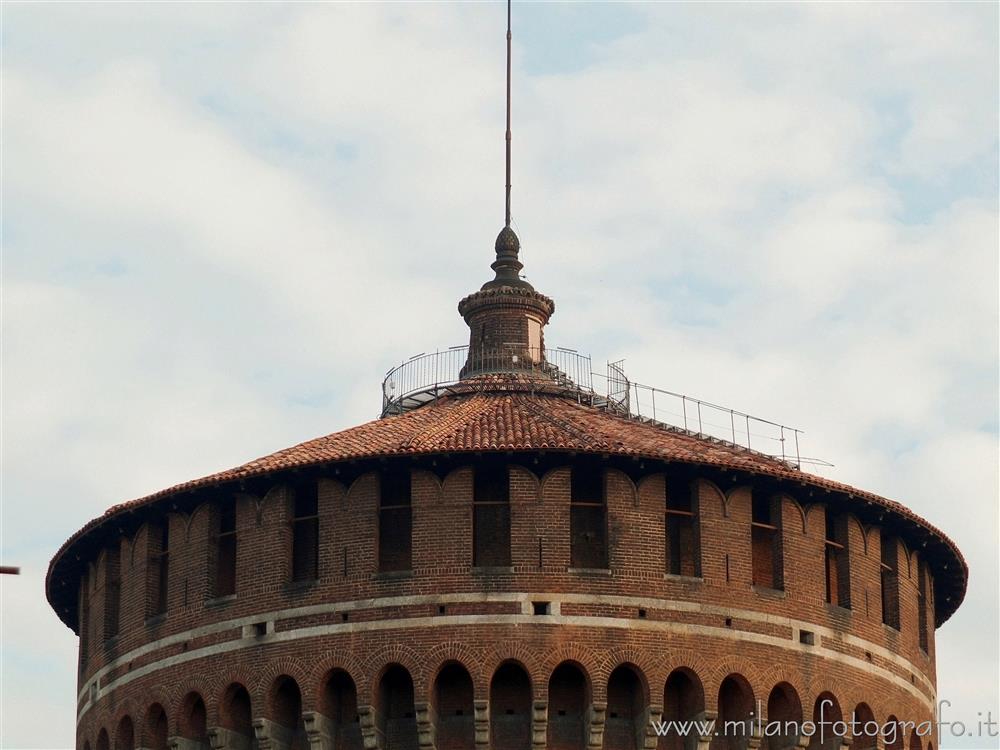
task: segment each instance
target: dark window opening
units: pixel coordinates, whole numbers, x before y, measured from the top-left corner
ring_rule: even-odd
[[[161,524],[150,528],[149,539],[149,558],[147,574],[147,584],[148,588],[146,617],[152,617],[166,613],[168,605],[169,559],[169,520],[164,518]]]
[[[503,465],[485,465],[476,467],[474,471],[473,522],[473,565],[479,567],[503,567],[511,565],[509,482],[508,468]]]
[[[882,615],[882,620],[884,624],[898,630],[900,626],[899,613],[899,578],[897,568],[897,542],[895,538],[882,535],[881,540],[880,582]]]
[[[216,508],[216,531],[213,545],[215,554],[214,577],[212,593],[215,597],[229,596],[236,594],[236,575],[237,541],[235,500],[229,500],[224,502]]]
[[[783,582],[781,559],[781,543],[780,524],[776,510],[777,500],[772,500],[765,497],[754,497],[752,507],[751,540],[752,564],[752,584],[756,586],[773,589],[783,589]]]
[[[380,475],[379,540],[379,570],[383,572],[406,571],[412,568],[412,533],[411,478],[410,471],[405,469],[384,471]]]
[[[825,520],[825,568],[826,602],[846,608],[850,608],[850,564],[848,544],[847,519],[843,517],[836,517],[827,509]]]
[[[551,603],[544,601],[537,601],[532,603],[533,610],[533,614],[537,616],[551,614]]]
[[[79,621],[80,651],[80,659],[81,669],[89,661],[90,629],[91,620],[90,615],[90,595],[88,583],[88,577],[85,573],[81,578],[79,593],[79,608],[80,612]]]
[[[692,488],[685,482],[678,481],[667,485],[665,515],[665,553],[666,573],[673,575],[679,575],[695,577],[700,576],[700,560],[699,539],[696,510]]]
[[[927,565],[922,561],[918,561],[918,606],[917,610],[918,624],[918,635],[920,648],[927,654],[929,650],[928,616],[929,615],[927,603],[928,599],[928,584]]]
[[[319,526],[318,503],[318,485],[313,482],[296,489],[294,497],[293,533],[292,546],[292,580],[296,582],[316,580],[319,576]]]
[[[104,639],[107,640],[115,637],[119,634],[120,618],[120,590],[121,586],[120,571],[120,554],[118,549],[109,549],[106,554],[105,561],[104,621]]]
[[[571,568],[608,568],[606,502],[604,471],[599,465],[588,464],[582,464],[573,466],[571,476]]]

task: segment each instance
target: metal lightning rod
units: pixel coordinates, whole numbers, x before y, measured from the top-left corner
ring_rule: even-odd
[[[506,34],[507,56],[506,83],[506,191],[505,226],[509,228],[511,223],[511,204],[510,200],[511,192],[511,37],[511,0],[507,0],[507,30]]]

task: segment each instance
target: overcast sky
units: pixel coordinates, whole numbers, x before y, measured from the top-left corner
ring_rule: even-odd
[[[22,565],[22,576],[2,579],[2,747],[70,747],[74,740],[76,639],[43,600],[47,562],[67,536],[109,506],[378,416],[381,375],[403,357],[468,340],[455,303],[491,276],[492,244],[503,219],[503,6],[498,4],[3,4],[3,563]],[[900,500],[953,536],[972,568],[967,602],[938,634],[939,692],[959,718],[997,708],[998,427],[997,4],[515,4],[513,214],[529,280],[558,303],[546,342],[592,353],[595,364],[624,357],[632,378],[803,427],[803,452],[835,463],[823,474]],[[995,747],[996,739],[943,739],[942,747]]]

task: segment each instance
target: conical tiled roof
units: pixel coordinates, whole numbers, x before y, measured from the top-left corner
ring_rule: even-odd
[[[532,382],[515,378],[496,377],[487,382],[471,382],[417,409],[317,438],[234,467],[111,508],[71,537],[55,556],[49,570],[49,596],[54,573],[71,549],[94,529],[135,510],[196,488],[228,484],[287,470],[369,458],[502,451],[560,451],[624,456],[689,464],[760,475],[794,482],[801,487],[827,490],[888,511],[912,531],[911,538],[927,542],[929,552],[945,562],[938,577],[937,620],[942,623],[959,606],[966,587],[967,567],[955,544],[942,532],[897,502],[821,477],[804,473],[783,461],[727,443],[654,424],[636,421]]]

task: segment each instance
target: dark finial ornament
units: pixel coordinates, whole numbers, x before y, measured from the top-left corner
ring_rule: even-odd
[[[490,266],[496,273],[495,278],[483,285],[482,289],[489,289],[504,286],[528,290],[534,289],[529,283],[520,277],[520,272],[523,266],[518,257],[520,242],[514,230],[509,226],[505,226],[498,235],[495,243],[496,259]]]

